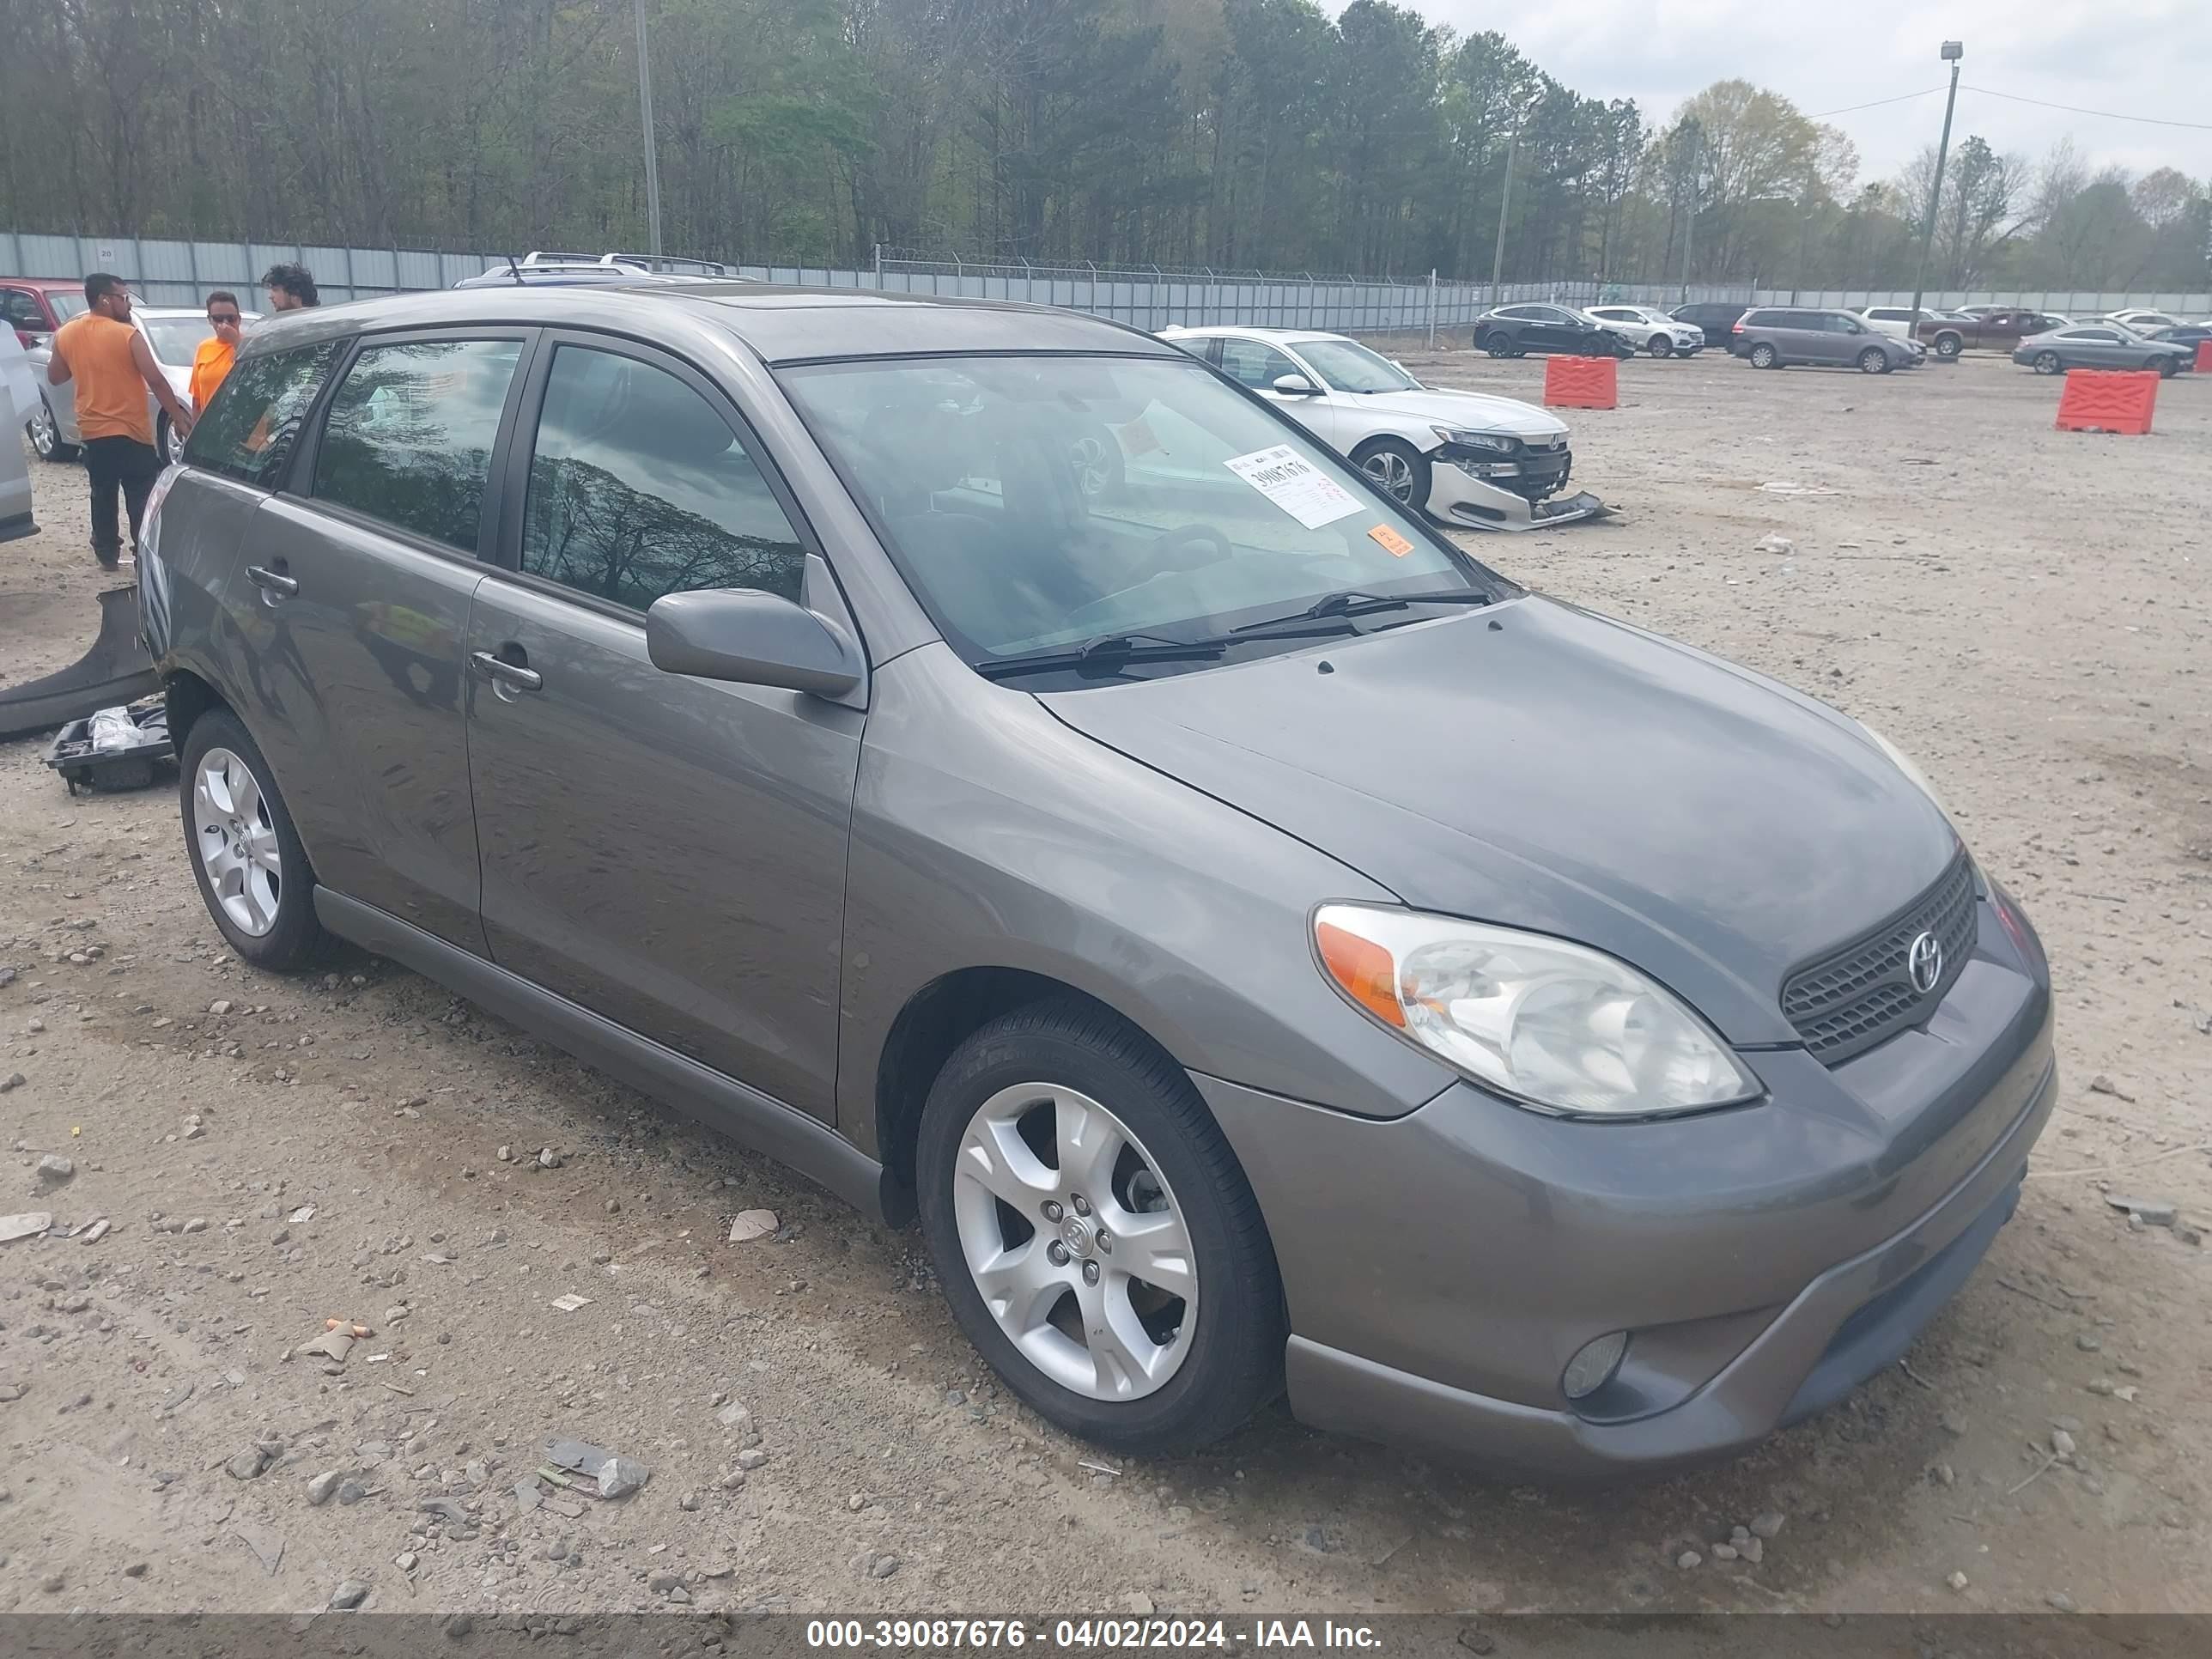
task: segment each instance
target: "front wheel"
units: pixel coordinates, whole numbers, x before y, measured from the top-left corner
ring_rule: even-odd
[[[2061,358],[2054,352],[2046,350],[2039,354],[2034,358],[2033,367],[2037,374],[2048,376],[2061,374],[2063,368]]]
[[[2163,356],[2144,365],[2148,368],[2154,368],[2162,378],[2171,378],[2179,371],[2179,360],[2170,356]]]
[[[1768,343],[1761,343],[1753,347],[1747,355],[1749,362],[1754,368],[1765,369],[1776,368],[1779,362],[1778,355],[1773,346]]]
[[[1860,370],[1866,374],[1885,374],[1890,371],[1892,365],[1888,355],[1879,348],[1869,348],[1861,353],[1857,361]]]
[[[1674,349],[1672,341],[1666,336],[1655,334],[1647,341],[1647,349],[1654,359],[1665,359],[1671,356]]]
[[[1402,440],[1384,438],[1372,440],[1353,451],[1353,460],[1362,472],[1401,506],[1417,513],[1425,510],[1432,480],[1430,459]]]
[[[177,434],[168,416],[163,412],[157,419],[157,448],[165,465],[173,465],[180,464],[183,459],[184,440]]]
[[[254,966],[276,971],[294,969],[313,961],[328,940],[313,908],[313,877],[295,828],[265,759],[241,723],[226,709],[204,713],[192,725],[180,761],[180,804],[188,856],[206,908],[233,951]]]
[[[58,464],[73,460],[78,453],[76,447],[64,443],[59,438],[58,423],[49,404],[41,393],[27,424],[33,449],[42,461]]]
[[[1074,1000],[1044,1001],[990,1023],[959,1046],[935,1081],[923,1111],[917,1160],[921,1223],[957,1322],[1020,1400],[1066,1431],[1139,1455],[1190,1451],[1229,1434],[1279,1389],[1285,1334],[1279,1273],[1259,1207],[1231,1149],[1186,1073],[1150,1042],[1104,1010]]]

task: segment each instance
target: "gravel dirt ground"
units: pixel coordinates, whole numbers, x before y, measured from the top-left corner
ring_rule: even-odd
[[[248,972],[222,947],[183,863],[174,788],[71,799],[28,740],[0,748],[0,1120],[11,1146],[0,1212],[52,1211],[54,1231],[0,1244],[0,1610],[316,1610],[349,1582],[369,1608],[507,1613],[693,1607],[892,1612],[2204,1609],[2212,1438],[2212,1265],[2192,1230],[2212,1212],[2212,383],[2169,383],[2147,439],[2054,433],[2055,386],[1989,358],[1880,379],[1811,369],[1766,374],[1711,356],[1624,365],[1622,408],[1574,414],[1578,480],[1623,509],[1620,521],[1474,545],[1529,583],[1747,662],[1869,720],[1919,757],[1979,854],[2027,903],[2055,962],[2065,1091],[2013,1224],[1908,1358],[1831,1413],[1723,1468],[1603,1492],[1540,1492],[1301,1429],[1279,1406],[1205,1456],[1146,1462],[1102,1457],[1012,1405],[951,1327],[913,1233],[895,1234],[402,969],[357,954],[307,980]],[[77,468],[37,468],[41,537],[0,550],[0,683],[59,665],[89,637],[96,589]],[[651,1480],[627,1498],[514,1495],[554,1437],[591,1440],[650,1466]],[[1432,380],[1535,397],[1543,367],[1405,346],[1407,364]],[[369,1328],[342,1363],[300,1352],[334,1316]],[[2106,1191],[2174,1203],[2181,1225],[2131,1227]],[[727,1243],[732,1216],[761,1207],[781,1218],[770,1237]],[[1756,1537],[1730,1561],[1714,1548],[1756,1520]],[[58,1186],[34,1170],[47,1153],[75,1163]]]

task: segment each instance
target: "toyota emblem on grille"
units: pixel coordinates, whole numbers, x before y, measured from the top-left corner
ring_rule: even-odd
[[[1923,932],[1913,939],[1908,951],[1907,966],[1911,981],[1916,991],[1923,995],[1932,993],[1941,977],[1943,966],[1942,944],[1932,932]]]

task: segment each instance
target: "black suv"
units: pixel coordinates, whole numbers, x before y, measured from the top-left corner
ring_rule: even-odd
[[[1634,356],[1637,345],[1577,311],[1561,305],[1533,302],[1502,306],[1486,312],[1477,318],[1473,332],[1473,346],[1498,358],[1516,357],[1531,353],[1604,356]]]
[[[1729,350],[1734,349],[1734,325],[1749,307],[1743,305],[1722,302],[1688,302],[1673,307],[1668,314],[1677,321],[1698,326],[1705,332],[1707,346]]]

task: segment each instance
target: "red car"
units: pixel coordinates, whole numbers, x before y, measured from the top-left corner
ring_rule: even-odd
[[[14,329],[25,349],[45,343],[63,323],[88,309],[80,279],[0,277],[0,321]]]

